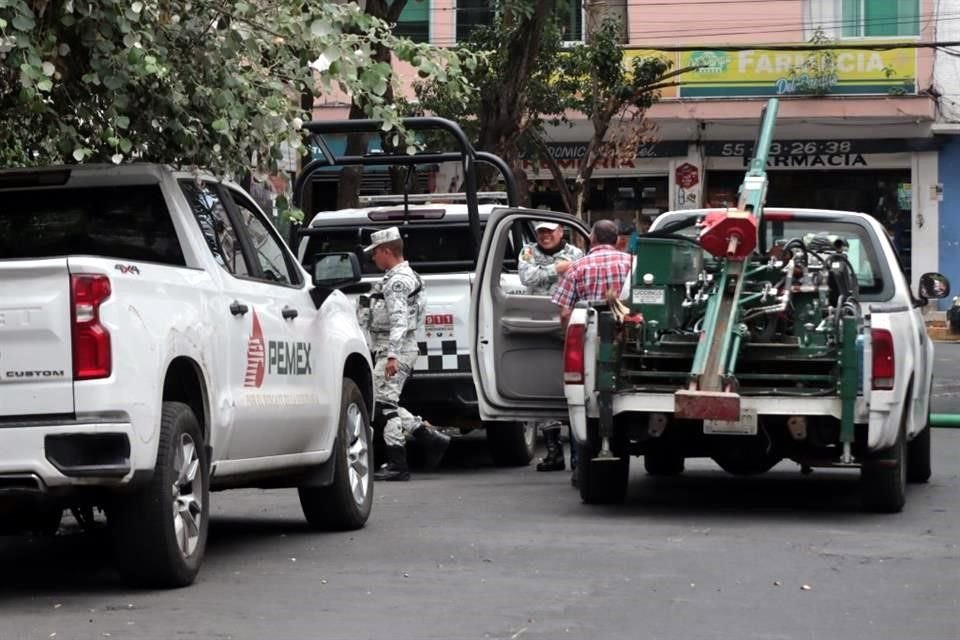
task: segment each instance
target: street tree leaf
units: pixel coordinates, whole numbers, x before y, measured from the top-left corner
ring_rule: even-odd
[[[52,3],[41,0],[1,0],[0,51],[10,43],[0,65],[0,166],[25,166],[71,162],[112,162],[118,154],[124,161],[151,161],[183,166],[203,166],[217,173],[239,175],[254,169],[273,170],[281,143],[290,143],[295,153],[303,150],[302,122],[314,115],[300,107],[302,92],[310,102],[329,87],[343,87],[368,116],[384,119],[388,129],[400,128],[400,108],[392,103],[393,69],[373,54],[384,48],[409,63],[416,55],[415,70],[424,69],[428,78],[444,69],[469,66],[471,54],[417,44],[397,37],[388,23],[364,14],[358,3],[304,2],[300,0],[173,0],[158,4],[152,0],[89,0]],[[467,92],[468,84],[450,77],[452,98]],[[251,168],[251,157],[261,166]],[[33,14],[42,10],[42,21]]]

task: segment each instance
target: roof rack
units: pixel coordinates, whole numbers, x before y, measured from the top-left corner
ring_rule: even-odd
[[[437,193],[415,194],[392,194],[359,196],[358,200],[360,204],[391,204],[402,203],[406,197],[407,202],[418,204],[428,204],[449,201],[460,201],[465,202],[468,194],[461,192],[454,193]],[[495,191],[493,192],[477,192],[477,199],[488,201],[493,200],[507,204],[509,200],[507,192]]]
[[[402,119],[403,126],[412,131],[445,131],[453,137],[457,151],[452,151],[387,154],[383,153],[356,156],[335,154],[323,138],[323,134],[383,134],[383,122],[376,120],[317,121],[305,123],[303,129],[312,134],[322,157],[313,160],[303,167],[296,179],[293,188],[293,198],[295,206],[300,206],[306,184],[312,175],[324,167],[355,165],[365,166],[388,165],[414,166],[418,164],[456,161],[461,163],[464,176],[464,195],[474,247],[474,257],[478,257],[482,232],[479,219],[476,165],[479,161],[493,166],[504,180],[507,191],[507,202],[509,206],[517,206],[519,201],[516,180],[510,168],[502,158],[489,152],[476,151],[458,124],[450,120],[436,117],[411,117]]]

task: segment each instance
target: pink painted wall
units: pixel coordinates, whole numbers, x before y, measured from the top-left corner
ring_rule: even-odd
[[[690,0],[678,0],[669,4],[646,3],[642,0],[628,0],[628,32],[630,45],[655,47],[661,45],[798,43],[806,40],[803,26],[808,0],[765,0],[746,2]],[[824,117],[880,115],[893,112],[925,119],[932,117],[932,103],[927,97],[865,97],[798,100]],[[680,101],[665,100],[653,108],[651,115],[655,117],[711,117],[720,118],[743,117],[743,100],[687,100]],[[455,40],[455,0],[431,0],[431,38],[434,43],[447,44]],[[349,105],[349,97],[336,89],[316,100],[316,117],[345,117],[344,105]],[[934,50],[917,49],[917,88],[922,91],[932,85]],[[930,19],[936,10],[935,0],[920,0],[920,41],[935,41],[935,22]],[[417,77],[408,65],[394,62],[398,91],[408,97],[413,97],[412,83]]]
[[[639,46],[663,44],[679,45],[690,44],[789,42],[803,41],[803,0],[771,0],[741,3],[721,0],[715,3],[708,3],[701,0],[677,0],[671,3],[645,5],[641,0],[633,0],[628,6],[628,35],[630,44]]]

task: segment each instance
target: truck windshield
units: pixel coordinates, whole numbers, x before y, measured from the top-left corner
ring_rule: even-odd
[[[767,225],[767,247],[774,243],[800,240],[809,251],[827,250],[839,246],[844,246],[844,251],[857,277],[860,293],[869,295],[881,292],[884,288],[883,271],[879,265],[874,245],[866,228],[858,224],[842,222],[829,222],[822,220],[815,220],[793,219],[795,220],[773,222]]]
[[[765,246],[770,247],[777,243],[782,244],[798,239],[809,249],[816,252],[819,246],[824,249],[836,246],[836,242],[841,241],[846,255],[857,277],[860,294],[870,296],[882,293],[885,287],[884,272],[876,252],[876,246],[867,227],[853,222],[833,222],[818,217],[798,217],[787,220],[769,220],[766,225],[766,239]],[[700,232],[696,224],[698,216],[691,215],[658,225],[658,228],[676,224],[672,232],[691,238],[696,238]]]
[[[469,272],[474,270],[472,239],[468,223],[423,224],[404,226],[401,230],[404,240],[404,255],[414,270],[422,274],[434,273]],[[304,265],[309,271],[318,254],[337,252],[356,252],[365,274],[379,274],[374,264],[362,254],[362,249],[369,236],[370,228],[366,227],[362,230],[355,227],[329,227],[311,231],[303,259]],[[513,255],[513,268],[517,253],[511,246],[509,255]]]
[[[89,255],[181,266],[186,263],[159,185],[125,185],[125,186],[15,190],[0,190],[0,259],[46,258],[73,255]]]

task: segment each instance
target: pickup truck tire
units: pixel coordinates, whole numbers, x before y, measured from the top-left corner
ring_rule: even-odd
[[[535,455],[536,438],[536,422],[498,422],[486,424],[486,435],[492,457],[497,466],[525,466],[529,464]]]
[[[927,483],[932,475],[931,464],[931,429],[928,423],[907,445],[907,483]]]
[[[353,380],[345,379],[342,388],[339,428],[333,452],[334,476],[331,485],[320,487],[299,487],[298,492],[303,513],[311,527],[324,530],[354,530],[363,527],[370,514],[373,496],[373,453],[370,420],[366,404],[360,389]]]
[[[116,545],[121,573],[126,580],[136,585],[165,588],[184,587],[194,582],[204,556],[209,520],[209,467],[208,454],[197,418],[189,406],[179,402],[163,402],[157,458],[153,476],[142,488],[112,504],[108,512],[108,520],[117,538]]]
[[[646,474],[657,477],[664,477],[682,474],[685,468],[685,458],[681,455],[662,452],[650,453],[642,455]]]
[[[619,441],[615,440],[611,445],[614,455],[620,456],[617,460],[599,461],[592,460],[600,450],[600,442],[591,437],[589,443],[576,443],[578,459],[576,470],[578,487],[582,501],[586,504],[619,504],[623,502],[627,492],[629,476],[629,457],[625,447],[617,446]]]
[[[863,507],[869,511],[885,513],[896,513],[901,511],[904,506],[907,480],[907,458],[904,425],[901,424],[895,443],[889,448],[869,454],[862,463],[860,477],[860,490]]]

